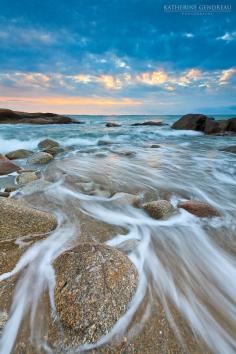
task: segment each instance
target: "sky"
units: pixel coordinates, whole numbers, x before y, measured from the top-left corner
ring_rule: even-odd
[[[37,111],[70,114],[177,114],[194,113],[217,114],[236,114],[236,1],[193,1],[129,0],[0,0],[0,107],[32,112]],[[215,3],[222,7],[215,8]]]

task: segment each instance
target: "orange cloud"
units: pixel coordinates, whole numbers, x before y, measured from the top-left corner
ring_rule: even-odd
[[[150,85],[155,85],[162,84],[168,81],[168,77],[167,73],[161,70],[157,71],[149,72],[142,73],[136,76],[137,81]]]
[[[232,68],[231,69],[225,70],[222,71],[219,77],[219,83],[220,85],[224,85],[227,84],[229,79],[236,73],[236,69]]]

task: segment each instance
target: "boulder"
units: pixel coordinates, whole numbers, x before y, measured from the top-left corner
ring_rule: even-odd
[[[40,178],[39,174],[35,172],[26,172],[24,173],[23,173],[18,176],[17,175],[16,181],[18,185],[23,185],[38,179]]]
[[[45,139],[38,144],[38,148],[43,150],[56,147],[59,147],[60,145],[57,141],[50,139]]]
[[[228,131],[233,132],[235,133],[236,131],[236,117],[234,118],[232,118],[228,120],[229,123],[227,129]]]
[[[0,192],[0,197],[9,197],[10,195],[10,193],[8,192]]]
[[[180,119],[174,123],[171,128],[174,129],[187,130],[191,130],[200,131],[204,132],[205,126],[207,121],[211,120],[210,118],[205,115],[201,114],[187,114],[183,116]]]
[[[214,134],[223,133],[227,131],[228,130],[228,126],[229,124],[228,120],[216,120],[210,119],[212,120],[207,120],[205,126],[204,133],[207,134]]]
[[[161,146],[157,144],[153,144],[149,147],[152,148],[160,148]]]
[[[161,219],[169,217],[174,211],[174,208],[171,203],[166,200],[158,200],[156,201],[148,202],[143,204],[142,206],[143,208],[152,218],[157,219]]]
[[[23,112],[13,111],[9,109],[0,109],[0,124],[62,124],[81,123],[78,121],[74,121],[72,118],[52,113],[29,113]]]
[[[20,167],[16,165],[8,160],[0,160],[0,175],[6,175],[11,173],[16,172],[20,170]]]
[[[236,155],[236,145],[232,146],[231,146],[221,149],[220,150],[220,151],[224,151],[232,153],[235,153]]]
[[[65,151],[65,149],[59,146],[60,147],[54,147],[43,149],[43,152],[46,152],[53,156],[54,156]]]
[[[64,253],[58,257],[54,263],[56,277],[56,281],[54,293],[56,307],[62,326],[71,333],[74,333],[74,340],[76,344],[96,342],[102,336],[109,332],[120,317],[125,313],[134,294],[137,286],[138,276],[136,269],[129,259],[123,253],[116,249],[103,244],[84,243],[71,250]]]
[[[220,216],[220,214],[217,209],[216,209],[212,206],[210,204],[193,200],[189,200],[187,201],[179,202],[177,206],[184,209],[190,213],[199,217],[209,217]]]
[[[17,149],[19,150],[12,151],[6,154],[6,157],[10,160],[17,159],[21,159],[26,158],[33,154],[33,152],[28,150],[22,149]]]
[[[107,122],[109,123],[106,123],[106,127],[119,127],[122,125],[115,123],[111,122]]]
[[[38,210],[27,206],[24,202],[18,200],[6,198],[0,198],[0,239],[4,240],[7,239],[17,238],[21,236],[27,236],[41,234],[45,234],[55,229],[57,225],[57,221],[55,216],[43,211]]]
[[[49,162],[53,159],[53,156],[51,154],[44,152],[37,152],[39,153],[35,153],[26,161],[30,164],[45,164]]]

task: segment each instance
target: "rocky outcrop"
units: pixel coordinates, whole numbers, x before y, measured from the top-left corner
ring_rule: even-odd
[[[229,134],[236,133],[236,118],[232,118],[223,120],[216,120],[205,115],[201,114],[187,114],[183,116],[177,121],[172,125],[172,129],[183,130],[192,130],[202,132],[206,134]]]
[[[139,124],[139,122],[131,124],[133,126],[160,126],[169,125],[166,123],[161,122],[163,121],[146,121],[144,122],[140,122]]]
[[[106,127],[119,127],[122,125],[115,123],[111,122],[107,122],[106,125]]]
[[[157,219],[161,219],[169,217],[174,211],[174,209],[171,203],[166,200],[159,200],[155,201],[149,202],[143,204],[143,208],[152,218]]]
[[[64,116],[52,113],[29,113],[23,112],[13,111],[9,109],[0,109],[0,124],[62,124],[81,123],[77,121],[75,121],[69,117]]]
[[[10,152],[6,154],[6,156],[9,160],[20,159],[26,158],[33,154],[33,152],[28,150],[22,149],[17,149],[19,150],[15,150]]]
[[[73,340],[76,344],[96,342],[101,336],[109,332],[116,322],[126,311],[135,292],[138,280],[138,274],[135,267],[127,257],[117,249],[101,244],[84,243],[58,257],[54,264],[56,278],[56,282],[54,294],[57,311],[61,322],[66,332],[74,333]]]
[[[37,152],[39,153],[35,153],[26,161],[30,164],[45,164],[49,162],[53,159],[53,156],[51,154],[44,152]]]
[[[18,200],[6,198],[0,198],[0,240],[7,239],[17,238],[21,236],[27,236],[39,234],[44,234],[49,232],[56,228],[57,224],[57,220],[54,216],[50,214],[27,206],[25,203]]]
[[[224,151],[236,154],[236,145],[232,146],[231,146],[221,149],[220,150],[220,151]]]
[[[178,207],[184,209],[190,213],[199,217],[209,217],[220,216],[220,214],[217,209],[216,209],[212,206],[210,204],[197,201],[193,200],[188,200],[190,201],[186,201],[180,202],[178,203]]]
[[[0,175],[6,175],[17,171],[20,170],[20,167],[16,165],[8,160],[0,160]]]

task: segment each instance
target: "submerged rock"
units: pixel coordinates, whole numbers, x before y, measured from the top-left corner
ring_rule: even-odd
[[[48,153],[52,155],[53,156],[54,156],[65,151],[65,149],[59,146],[60,147],[53,147],[44,149],[43,151]]]
[[[152,148],[160,148],[161,146],[157,144],[153,144],[149,147]]]
[[[0,239],[7,239],[16,238],[22,236],[27,236],[37,234],[44,234],[49,232],[56,228],[57,222],[55,216],[43,211],[38,210],[27,206],[24,202],[18,200],[6,198],[0,198]]]
[[[166,218],[171,215],[174,211],[174,208],[171,203],[166,200],[158,200],[156,201],[149,202],[142,204],[143,208],[152,218],[157,219],[161,219]]]
[[[42,149],[43,150],[56,147],[58,147],[61,145],[58,142],[52,139],[48,139],[48,138],[43,140],[38,144],[38,148]]]
[[[19,150],[15,150],[10,152],[6,154],[6,156],[9,160],[20,159],[26,158],[33,154],[33,152],[28,150],[22,149],[17,149]]]
[[[26,161],[30,164],[45,164],[49,162],[53,159],[53,156],[51,154],[44,152],[37,152],[39,153],[35,153]]]
[[[19,171],[21,168],[8,160],[0,160],[0,175],[5,175],[15,172]]]
[[[141,200],[140,196],[133,194],[123,192],[119,192],[112,196],[112,198],[121,206],[124,205],[132,205],[137,207],[140,205],[141,201]]]
[[[17,175],[16,181],[18,185],[23,185],[38,179],[40,178],[39,174],[36,172],[24,172],[26,173],[21,173],[18,177]]]
[[[54,262],[54,266],[56,275],[56,282],[54,295],[56,307],[62,324],[64,328],[73,331],[75,340],[77,343],[85,343],[96,342],[101,336],[106,334],[126,311],[135,292],[138,280],[138,274],[134,266],[129,259],[121,252],[114,248],[100,244],[84,243],[73,249],[64,253]]]
[[[97,144],[97,145],[101,146],[106,145],[111,145],[112,143],[112,141],[106,140],[99,140]]]
[[[20,189],[20,193],[21,193],[24,195],[30,195],[34,193],[37,193],[42,192],[46,190],[52,186],[52,183],[42,179],[39,179],[35,180],[26,184],[23,188]]]
[[[184,209],[190,213],[195,215],[199,217],[209,217],[220,216],[220,214],[217,209],[210,205],[210,204],[193,200],[191,200],[187,201],[179,202],[177,206]]]
[[[224,151],[232,153],[235,153],[236,155],[236,145],[232,146],[231,146],[221,149],[220,150],[220,151]]]
[[[106,127],[119,127],[122,125],[115,123],[111,122],[107,122],[106,125]]]

